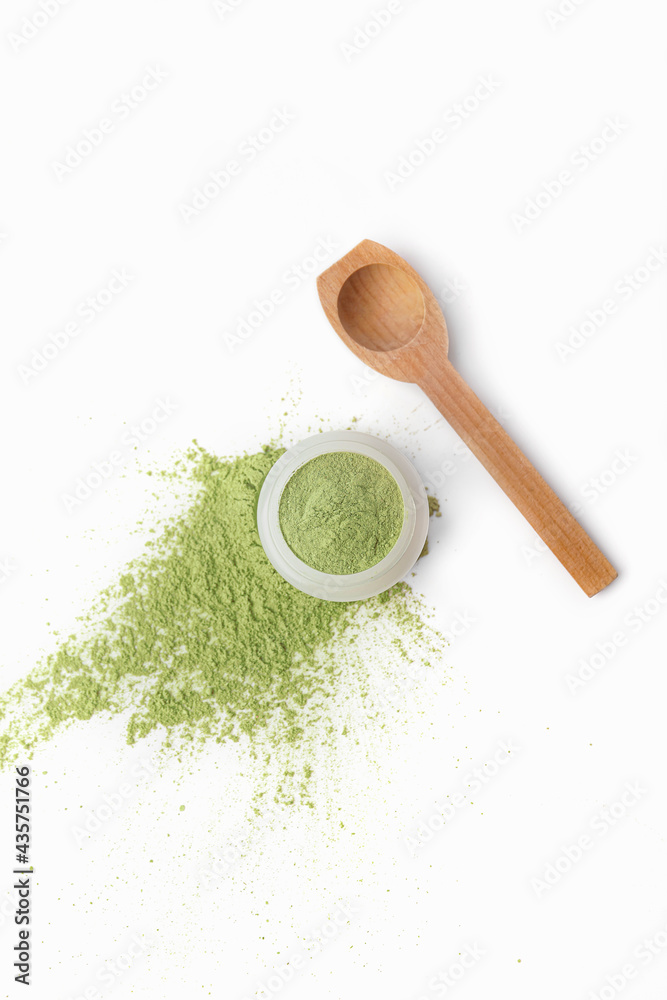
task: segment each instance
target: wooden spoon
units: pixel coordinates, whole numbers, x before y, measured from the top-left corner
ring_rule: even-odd
[[[369,367],[389,377],[419,385],[589,597],[596,594],[616,578],[617,572],[489,411],[483,405],[447,359],[448,337],[445,320],[435,297],[420,276],[398,254],[366,239],[317,278],[319,295],[328,320],[348,347]]]

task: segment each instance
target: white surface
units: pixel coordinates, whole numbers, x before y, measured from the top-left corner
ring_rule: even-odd
[[[406,2],[362,51],[348,49],[380,3],[238,0],[233,4],[72,0],[16,52],[8,37],[40,8],[27,0],[5,0],[0,225],[3,438],[2,627],[6,684],[52,645],[51,627],[70,628],[81,605],[142,543],[128,534],[147,499],[132,465],[137,426],[155,411],[162,418],[135,453],[159,462],[194,437],[223,455],[264,443],[276,430],[286,392],[297,402],[286,433],[296,441],[319,422],[385,434],[409,455],[440,497],[444,512],[416,582],[453,640],[445,661],[451,682],[427,699],[423,716],[405,704],[378,767],[350,762],[346,832],[332,833],[325,815],[273,832],[258,830],[256,863],[202,891],[200,873],[216,849],[233,841],[236,820],[214,752],[152,773],[123,744],[120,724],[80,726],[34,757],[36,912],[33,998],[73,998],[92,985],[102,962],[126,952],[135,932],[151,938],[148,950],[103,994],[115,997],[247,996],[291,955],[309,958],[279,996],[401,999],[440,995],[428,985],[468,947],[485,951],[452,992],[458,997],[562,998],[618,995],[606,980],[629,962],[635,974],[621,995],[651,1000],[664,996],[667,954],[664,661],[667,578],[664,501],[665,243],[664,24],[657,3],[586,0],[553,25],[557,1]],[[409,259],[444,301],[454,363],[584,523],[620,571],[616,584],[587,600],[415,388],[370,376],[337,340],[320,310],[312,277],[365,236],[386,244]],[[493,758],[504,739],[521,748],[439,834],[412,857],[403,840],[448,797],[466,791],[472,769]],[[137,793],[96,836],[77,846],[71,820],[117,790],[129,777]],[[63,496],[114,451],[124,469],[68,512]],[[593,845],[554,887],[539,895],[530,883],[584,834]],[[308,951],[307,939],[340,903],[356,907],[349,924],[319,955]],[[79,333],[27,385],[20,369],[58,332],[76,321]],[[52,165],[104,118],[100,145],[60,181]],[[436,129],[433,154],[403,182],[387,176]],[[228,185],[195,217],[185,210],[213,171]],[[644,790],[610,829],[599,817],[634,781]],[[10,922],[0,930],[0,978],[12,997]],[[573,695],[565,679],[598,652],[603,667]],[[11,826],[3,810],[1,861],[9,884]],[[144,79],[154,89],[132,110],[121,96]],[[571,354],[562,348],[590,311],[594,319]],[[267,127],[271,141],[251,158],[249,138]],[[269,315],[247,334],[258,300]],[[532,223],[516,219],[539,194]],[[658,934],[657,954],[634,949]]]

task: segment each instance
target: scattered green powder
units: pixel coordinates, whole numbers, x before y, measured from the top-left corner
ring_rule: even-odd
[[[436,496],[428,495],[429,512],[429,516],[441,517],[442,515],[440,507],[440,504]]]
[[[321,729],[342,731],[342,721],[332,716],[331,703],[344,685],[336,683],[369,624],[379,620],[384,641],[391,645],[392,662],[427,663],[443,649],[437,633],[426,622],[428,614],[404,582],[372,601],[349,603],[326,602],[305,595],[284,581],[271,566],[258,539],[255,516],[257,497],[265,476],[283,450],[266,446],[260,453],[224,460],[196,447],[162,475],[170,489],[175,479],[195,489],[191,505],[149,536],[145,553],[133,561],[100,596],[84,619],[81,635],[72,635],[0,699],[0,768],[76,721],[123,714],[129,744],[158,731],[165,747],[188,740],[244,740],[255,755],[260,749],[266,761],[274,751],[297,746],[310,734],[319,747]],[[301,791],[312,772],[305,748],[294,783]],[[358,677],[354,683],[359,691],[373,684]],[[360,655],[358,670],[367,669],[364,657]]]
[[[428,495],[429,517],[435,516],[440,517],[442,516],[438,499],[432,495]],[[429,554],[429,541],[427,536],[427,538],[419,558],[422,558]]]
[[[399,538],[404,523],[404,505],[400,488],[391,474],[377,461],[359,453],[339,451],[323,454],[299,467],[286,484],[281,497],[279,512],[281,530],[290,548],[307,565],[326,574],[345,575],[361,572],[374,566],[389,554]]]

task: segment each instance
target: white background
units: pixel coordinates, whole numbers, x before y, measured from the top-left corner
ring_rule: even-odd
[[[667,603],[664,498],[665,266],[640,270],[665,235],[664,28],[658,3],[586,0],[551,18],[557,2],[404,0],[382,31],[357,32],[384,3],[242,0],[232,4],[71,0],[46,19],[32,0],[5,0],[2,8],[0,261],[2,342],[3,468],[0,601],[6,686],[55,644],[52,629],[71,629],[84,602],[142,545],[129,531],[146,507],[147,492],[127,450],[124,470],[69,513],[62,498],[165,398],[177,407],[136,454],[159,463],[194,438],[225,455],[271,439],[284,409],[288,443],[322,422],[387,435],[436,487],[444,512],[415,582],[445,630],[465,620],[438,669],[449,682],[409,701],[383,732],[371,733],[347,783],[332,780],[317,815],[258,832],[256,845],[230,876],[202,889],[201,868],[239,834],[230,753],[204,752],[135,776],[152,748],[125,748],[120,723],[81,725],[35,755],[34,997],[85,996],[105,960],[121,956],[137,933],[147,949],[103,996],[248,998],[344,902],[354,909],[348,924],[276,996],[405,999],[440,996],[428,983],[474,945],[485,954],[451,991],[456,997],[663,997],[667,966],[664,625]],[[364,238],[376,239],[408,258],[444,302],[454,363],[567,503],[581,503],[580,519],[620,572],[610,589],[588,601],[479,465],[456,452],[457,438],[415,387],[372,378],[337,339],[321,312],[312,276]],[[404,839],[447,798],[465,790],[468,772],[491,758],[503,739],[519,748],[499,774],[413,857]],[[134,279],[38,373],[25,369],[117,268]],[[78,847],[71,832],[74,813],[95,807],[134,773],[137,794],[102,831]],[[183,207],[232,158],[243,164],[238,175],[188,222]],[[438,126],[447,138],[403,183],[387,177]],[[249,338],[229,349],[240,321],[278,288],[285,298]],[[588,833],[594,845],[547,890],[534,887],[567,848]],[[270,124],[276,108],[294,118],[250,163],[239,150],[245,140]],[[107,116],[114,131],[68,172],[54,166]],[[109,112],[151,69],[167,75],[131,114]],[[0,977],[12,997],[10,898],[2,894]],[[604,835],[595,816],[621,799],[627,782],[640,784],[639,798]],[[337,247],[305,280],[287,285],[283,275],[310,256],[321,239]],[[617,310],[567,354],[559,348],[610,298]],[[597,652],[599,670],[573,694],[565,681]],[[10,886],[10,818],[2,825],[4,882]],[[609,118],[619,123],[614,140],[591,146]],[[650,961],[634,949],[657,935],[657,953]],[[474,98],[481,77],[493,81],[488,100]],[[621,630],[628,641],[608,657],[610,638]],[[561,191],[552,182],[566,169],[573,181]],[[638,270],[637,290],[629,294],[624,276]],[[612,978],[629,962],[635,979]]]

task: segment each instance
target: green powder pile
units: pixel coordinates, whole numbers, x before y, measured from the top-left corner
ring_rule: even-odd
[[[82,622],[81,634],[73,634],[0,700],[0,766],[5,766],[70,725],[97,717],[123,716],[129,744],[158,733],[163,746],[183,746],[184,741],[245,741],[253,753],[306,745],[314,732],[333,731],[339,724],[332,707],[341,690],[340,676],[372,623],[380,624],[397,662],[428,662],[442,647],[426,620],[428,615],[405,583],[370,601],[346,604],[317,600],[296,590],[277,574],[263,552],[256,528],[256,502],[263,480],[283,450],[266,446],[261,452],[228,460],[213,456],[197,446],[163,474],[166,490],[173,489],[175,479],[195,489],[191,505],[148,537],[144,554],[135,559],[99,597]],[[300,761],[298,780],[307,779],[312,770],[307,758]],[[368,690],[368,680],[356,678],[355,688]]]
[[[307,565],[326,574],[346,575],[365,571],[380,562],[394,547],[402,531],[404,519],[404,505],[400,488],[390,473],[377,461],[356,452],[330,452],[309,461],[296,470],[287,483],[281,497],[279,511],[280,527],[289,547]]]

